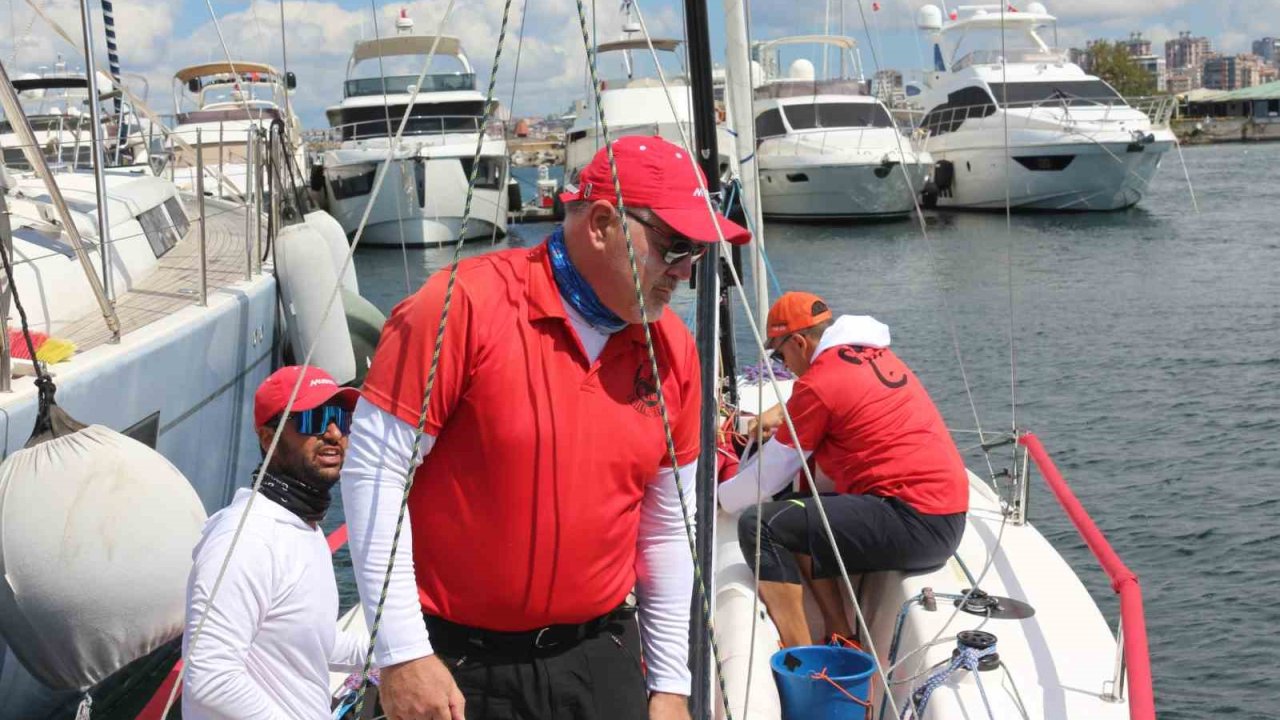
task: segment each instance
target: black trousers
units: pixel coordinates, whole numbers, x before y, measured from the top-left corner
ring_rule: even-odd
[[[647,720],[648,696],[642,667],[639,633],[634,615],[610,621],[602,629],[571,645],[540,650],[534,648],[498,650],[481,649],[441,627],[433,617],[426,618],[435,652],[451,671],[466,700],[465,712],[467,720]]]
[[[810,495],[794,495],[777,501],[763,503],[760,509],[760,566],[756,571],[760,580],[796,584],[803,582],[794,553],[812,557],[815,580],[839,576],[839,566],[815,506],[820,501],[830,521],[839,550],[849,574],[885,570],[916,571],[932,570],[945,564],[958,545],[965,528],[965,513],[946,515],[921,514],[899,499],[853,494],[822,494],[817,501]],[[755,558],[757,513],[753,505],[739,517],[738,533],[740,547],[750,566]]]

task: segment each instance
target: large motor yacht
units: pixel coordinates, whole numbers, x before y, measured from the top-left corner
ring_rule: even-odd
[[[322,191],[329,211],[351,237],[356,231],[368,205],[379,166],[388,159],[388,148],[407,111],[408,120],[378,194],[373,200],[360,244],[390,246],[433,246],[456,241],[460,233],[477,144],[481,146],[465,240],[498,238],[506,233],[508,161],[505,140],[484,128],[485,96],[475,89],[475,73],[457,37],[412,34],[413,22],[402,12],[395,36],[357,42],[348,64],[343,101],[325,110],[338,146],[323,153],[312,173],[313,190]],[[418,87],[418,76],[428,55],[433,65]],[[439,64],[453,65],[447,72],[436,69]]]
[[[173,162],[175,183],[186,193],[194,190],[195,150],[199,147],[205,167],[216,169],[218,176],[207,192],[217,197],[243,198],[248,190],[246,172],[249,165],[247,154],[249,134],[255,127],[263,131],[277,120],[282,122],[296,162],[302,163],[301,124],[292,113],[287,94],[297,86],[293,72],[282,73],[269,65],[246,61],[221,61],[183,68],[174,75],[174,135],[188,145],[176,152]]]
[[[892,217],[911,213],[933,162],[926,153],[916,149],[912,138],[902,134],[880,99],[867,95],[854,40],[843,36],[789,36],[757,44],[753,52],[764,76],[753,92],[761,206],[764,216],[783,219],[824,219]],[[840,60],[833,71],[818,80],[813,62],[803,57],[792,60],[785,76],[780,72],[782,48],[794,46],[820,47],[826,64],[827,47],[837,50]]]
[[[1162,158],[1175,141],[1168,124],[1173,98],[1128,102],[1109,85],[1070,62],[1066,52],[1049,46],[1041,32],[1057,22],[1042,4],[1034,2],[1015,12],[997,5],[963,6],[945,19],[940,8],[928,4],[918,12],[918,27],[932,35],[933,67],[924,73],[923,84],[907,89],[912,103],[925,113],[921,126],[928,132],[927,147],[936,162],[937,205],[944,207],[984,209],[1071,210],[1115,210],[1139,203]]]

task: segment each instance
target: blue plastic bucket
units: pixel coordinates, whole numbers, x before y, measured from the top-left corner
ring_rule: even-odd
[[[875,660],[871,655],[851,648],[832,646],[800,646],[780,650],[771,657],[771,666],[781,702],[783,720],[849,720],[865,717],[865,706],[849,698],[845,692],[865,702],[869,700],[871,677],[875,670]],[[813,677],[825,671],[830,680]]]

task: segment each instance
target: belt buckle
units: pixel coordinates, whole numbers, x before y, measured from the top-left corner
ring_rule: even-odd
[[[549,626],[540,629],[535,636],[533,644],[535,649],[548,649],[554,647],[560,643],[554,642],[549,642],[544,645],[544,637],[552,628]]]

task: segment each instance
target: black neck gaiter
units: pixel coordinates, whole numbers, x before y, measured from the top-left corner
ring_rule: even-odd
[[[320,488],[285,474],[264,472],[259,490],[261,494],[293,513],[306,522],[317,523],[322,520],[331,502],[330,492],[331,484],[327,484]]]

